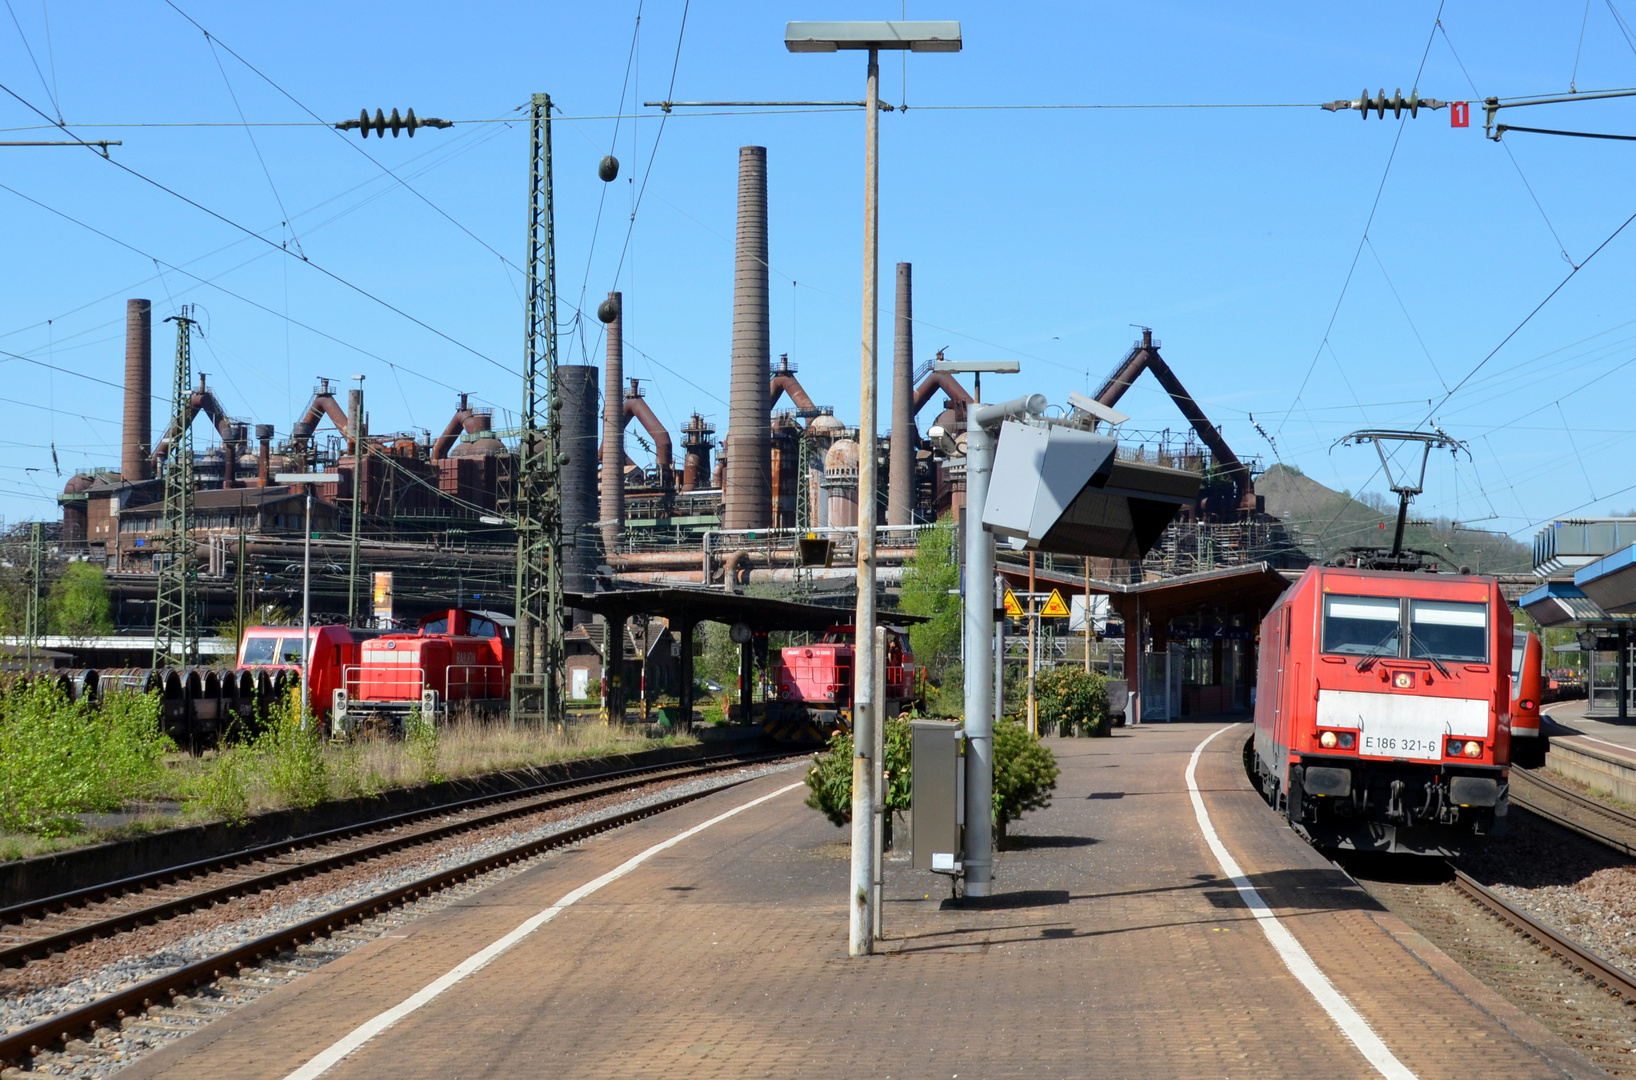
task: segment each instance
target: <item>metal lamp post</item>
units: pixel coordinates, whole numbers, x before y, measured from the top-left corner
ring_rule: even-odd
[[[884,49],[923,52],[957,52],[962,46],[959,22],[874,21],[870,22],[791,22],[786,26],[785,45],[790,52],[867,51],[864,254],[859,499],[857,558],[858,595],[854,630],[855,652],[853,721],[854,739],[853,797],[849,955],[868,955],[873,951],[874,850],[878,842],[874,810],[877,763],[871,762],[880,702],[875,700],[874,651],[876,571],[875,543],[878,357],[878,172],[879,52]]]
[[[339,473],[281,473],[274,476],[275,483],[304,486],[305,494],[302,623],[302,645],[301,724],[305,729],[310,719],[310,677],[311,669],[310,596],[311,541],[312,485],[323,483],[339,483],[342,479]]]

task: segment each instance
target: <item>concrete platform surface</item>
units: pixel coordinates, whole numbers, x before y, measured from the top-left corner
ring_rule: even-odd
[[[1553,739],[1568,742],[1583,741],[1606,752],[1612,752],[1636,760],[1636,718],[1622,723],[1610,718],[1591,718],[1584,715],[1587,704],[1584,699],[1552,703],[1543,707],[1544,730]]]
[[[856,961],[846,958],[847,835],[801,804],[804,789],[786,792],[690,836],[574,903],[509,949],[321,1073],[332,1080],[498,1077],[1335,1077],[1594,1077],[1602,1074],[1391,916],[1286,828],[1249,787],[1240,759],[1248,728],[1237,724],[1213,740],[1199,759],[1196,784],[1222,844],[1297,943],[1401,1065],[1397,1073],[1371,1064],[1285,963],[1206,843],[1184,780],[1189,755],[1219,724],[1179,724],[1122,729],[1111,739],[1051,740],[1063,770],[1052,808],[1026,817],[997,861],[997,896],[986,908],[950,907],[948,881],[890,861],[884,954]],[[767,777],[601,837],[369,945],[132,1066],[128,1079],[288,1078],[316,1055],[582,886],[657,843],[801,778],[798,770]]]

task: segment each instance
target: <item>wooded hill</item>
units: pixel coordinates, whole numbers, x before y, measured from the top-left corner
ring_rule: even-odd
[[[1304,475],[1295,467],[1278,463],[1255,479],[1256,492],[1265,497],[1266,511],[1284,520],[1298,542],[1317,558],[1327,559],[1351,547],[1390,547],[1392,540],[1397,504],[1395,495],[1382,496],[1334,491]],[[1463,565],[1478,573],[1521,573],[1532,569],[1532,548],[1503,534],[1455,525],[1449,518],[1430,520],[1420,517],[1411,502],[1404,547],[1432,553],[1454,568]]]

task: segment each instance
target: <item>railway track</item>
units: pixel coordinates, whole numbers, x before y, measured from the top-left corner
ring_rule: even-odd
[[[1636,817],[1581,794],[1564,785],[1550,779],[1538,770],[1512,769],[1510,776],[1510,797],[1512,802],[1555,824],[1568,829],[1629,857],[1636,857]]]
[[[155,921],[306,877],[319,875],[507,821],[665,782],[682,782],[799,755],[779,753],[722,756],[679,765],[624,770],[382,819],[362,826],[328,832],[5,909],[0,916],[17,915],[24,921],[4,929],[17,939],[0,950],[9,965],[148,925]],[[553,831],[420,877],[223,950],[15,1031],[0,1033],[0,1063],[21,1063],[66,1045],[78,1035],[137,1017],[156,1006],[166,1006],[200,984],[234,981],[245,970],[400,905],[550,850],[685,804],[744,781],[733,779],[582,824]],[[379,839],[380,834],[452,814],[459,818]]]
[[[264,845],[0,909],[0,967],[13,967],[90,941],[310,876],[468,832],[507,820],[671,779],[771,760],[774,755],[724,755],[682,765],[672,764],[623,769],[445,804]]]

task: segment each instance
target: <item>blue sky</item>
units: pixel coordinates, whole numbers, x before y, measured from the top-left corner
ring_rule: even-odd
[[[855,421],[860,303],[863,118],[858,111],[660,117],[639,102],[666,98],[674,66],[676,100],[860,98],[862,56],[787,54],[782,24],[801,18],[953,18],[963,21],[965,52],[883,60],[883,98],[911,108],[882,117],[883,350],[890,357],[891,264],[915,264],[917,357],[1018,358],[1023,373],[998,381],[1000,394],[1095,389],[1144,324],[1240,455],[1288,461],[1335,488],[1382,490],[1372,450],[1330,446],[1353,428],[1413,426],[1430,418],[1470,445],[1470,460],[1436,457],[1416,509],[1526,536],[1552,515],[1618,512],[1636,505],[1630,398],[1636,371],[1636,225],[1611,241],[1485,363],[1520,322],[1631,215],[1630,144],[1512,133],[1499,145],[1435,112],[1402,122],[1324,112],[1309,103],[1415,86],[1428,98],[1467,99],[1636,86],[1636,41],[1617,22],[1636,1],[1486,5],[1418,3],[1372,8],[1295,4],[996,5],[692,3],[682,31],[683,3],[250,5],[177,0],[218,45],[162,0],[109,3],[12,0],[0,20],[0,82],[86,138],[122,139],[115,161],[273,242],[266,243],[80,148],[0,148],[0,298],[1,512],[9,522],[56,514],[51,496],[75,469],[117,463],[125,297],[151,297],[157,319],[198,302],[207,334],[193,354],[230,413],[287,432],[317,378],[365,374],[374,431],[443,427],[462,389],[503,415],[519,398],[522,262],[527,125],[483,122],[368,143],[305,122],[397,107],[460,121],[513,117],[536,89],[554,96],[562,360],[600,362],[599,339],[565,324],[615,286],[626,293],[627,373],[648,378],[650,404],[673,431],[696,409],[725,428],[737,147],[768,146],[774,354],[789,352],[812,396]],[[1636,133],[1631,99],[1511,110],[1501,120],[1530,126]],[[1156,384],[1145,378],[1122,404],[1140,432],[1184,426]],[[0,139],[58,138],[18,101],[0,94]],[[1023,109],[991,106],[1186,105],[1307,103],[1307,108]],[[155,333],[159,393],[174,344],[168,325]],[[612,148],[624,166],[605,188],[595,163]]]

